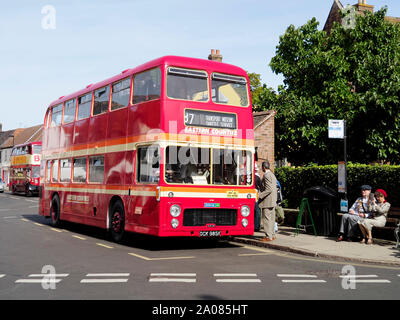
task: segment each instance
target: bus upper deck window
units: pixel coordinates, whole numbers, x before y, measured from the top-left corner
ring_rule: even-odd
[[[94,91],[94,98],[93,115],[101,114],[102,113],[107,112],[109,107],[109,86],[107,86]]]
[[[213,102],[220,104],[224,104],[234,106],[238,106],[247,107],[249,103],[247,85],[247,80],[243,77],[241,77],[217,73],[213,73],[211,82],[212,88],[212,98]]]
[[[159,68],[158,68],[140,73],[134,76],[133,93],[133,105],[138,103],[152,100],[159,99],[161,95],[161,72]]]
[[[208,92],[208,76],[207,72],[198,70],[192,70],[173,67],[169,67],[167,74],[167,96],[170,98],[175,99],[197,101],[208,101],[209,97]]]
[[[66,102],[65,103],[64,112],[64,116],[63,123],[67,123],[71,122],[75,120],[76,103],[76,99],[73,99]]]
[[[88,118],[90,115],[91,111],[92,93],[88,93],[88,94],[82,96],[78,98],[78,113],[77,120]]]
[[[112,85],[112,97],[111,110],[114,110],[128,106],[129,102],[130,92],[131,82],[131,78],[127,78],[123,80],[118,82],[117,82]]]
[[[51,117],[51,127],[53,127],[57,126],[61,124],[62,116],[62,114],[63,104],[58,104],[60,105],[55,106],[52,108]]]

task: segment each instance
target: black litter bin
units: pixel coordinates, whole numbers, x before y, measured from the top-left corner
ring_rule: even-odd
[[[335,191],[330,188],[322,186],[317,186],[306,189],[302,195],[308,199],[315,226],[317,230],[318,235],[329,236],[337,233],[337,213],[339,208],[338,195]]]

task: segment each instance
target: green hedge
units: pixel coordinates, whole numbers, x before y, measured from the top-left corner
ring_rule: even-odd
[[[283,167],[275,169],[275,174],[280,183],[281,183],[285,207],[294,208],[298,208],[305,189],[315,186],[326,186],[331,188],[336,192],[338,188],[338,180],[337,165],[328,165],[324,166],[294,167]],[[351,206],[357,197],[361,194],[360,189],[361,185],[368,184],[372,186],[372,192],[379,188],[383,189],[389,194],[387,199],[393,206],[400,207],[400,166],[380,165],[348,164],[347,169],[348,192],[349,206]]]

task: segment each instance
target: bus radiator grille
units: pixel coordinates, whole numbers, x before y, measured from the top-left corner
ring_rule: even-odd
[[[203,226],[207,224],[214,224],[217,226],[231,226],[237,224],[237,209],[223,209],[207,208],[202,209],[185,209],[183,216],[183,226]]]

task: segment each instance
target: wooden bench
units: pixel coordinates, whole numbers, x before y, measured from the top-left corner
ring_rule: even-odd
[[[380,238],[382,237],[379,236],[386,235],[382,238],[389,239],[393,239],[394,236],[397,239],[394,233],[400,221],[400,207],[391,207],[388,213],[385,226],[383,227],[373,227],[372,231],[373,235],[373,237]],[[344,214],[342,213],[337,213],[338,216],[342,216]]]
[[[400,207],[391,207],[388,213],[385,226],[383,227],[374,227],[373,229],[392,230],[394,231],[395,227],[396,228],[400,221]]]
[[[385,238],[389,240],[387,237],[388,235],[391,239],[396,238],[395,234],[395,230],[397,227],[400,221],[400,207],[391,207],[388,213],[385,226],[383,227],[373,227],[372,231],[373,237],[380,238]],[[382,235],[386,235],[386,237],[381,237]]]

